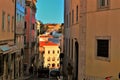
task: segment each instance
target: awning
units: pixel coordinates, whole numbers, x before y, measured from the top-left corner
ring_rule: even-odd
[[[4,52],[10,50],[10,47],[7,45],[2,45],[4,46],[0,46],[0,50]]]
[[[19,50],[15,44],[14,46],[10,46],[10,48],[12,53],[19,52]]]
[[[1,46],[0,47],[0,53],[6,54],[9,53],[13,53],[18,52],[18,49],[16,45],[12,46],[7,45],[3,45]]]

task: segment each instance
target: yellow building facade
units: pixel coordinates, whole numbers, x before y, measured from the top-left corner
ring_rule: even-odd
[[[60,61],[59,57],[60,53],[60,50],[58,46],[44,46],[45,52],[43,56],[44,60],[44,67],[49,67],[51,69],[59,69],[60,67]]]
[[[75,80],[103,80],[107,77],[111,77],[112,80],[120,79],[120,57],[119,59],[120,55],[119,53],[120,51],[119,39],[120,34],[119,30],[120,22],[119,24],[120,18],[120,5],[120,1],[112,0],[69,0],[65,0],[65,54],[65,61],[68,63],[70,62],[73,66],[73,76]],[[67,58],[69,61],[66,60]],[[63,65],[66,67],[68,66]]]
[[[58,45],[52,42],[48,41],[46,41],[42,42],[44,41],[40,42],[40,46],[41,50],[40,48],[41,52],[40,50],[41,54],[40,52],[41,57],[40,58],[44,60],[39,60],[44,62],[42,62],[43,64],[39,66],[43,66],[44,68],[55,69],[59,69],[60,67],[60,58],[59,57],[60,53],[60,49]]]

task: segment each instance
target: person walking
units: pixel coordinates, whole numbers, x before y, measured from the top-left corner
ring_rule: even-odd
[[[67,67],[68,75],[68,80],[72,80],[72,76],[73,72],[72,73],[73,69],[73,67],[69,62]]]

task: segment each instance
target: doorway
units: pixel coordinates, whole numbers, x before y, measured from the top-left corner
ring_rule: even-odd
[[[77,41],[75,43],[75,70],[76,68],[75,73],[75,80],[78,80],[78,68],[79,64],[78,66],[79,54],[79,45]]]

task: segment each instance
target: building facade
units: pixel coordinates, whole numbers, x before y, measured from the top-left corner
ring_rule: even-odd
[[[18,63],[16,66],[17,69],[16,70],[15,77],[17,78],[23,76],[23,65],[24,51],[24,39],[25,29],[24,31],[25,27],[24,25],[25,19],[25,0],[16,0],[16,12],[15,10],[16,14],[16,26],[15,30],[16,30],[15,34],[16,40],[15,39],[16,43],[17,46],[19,51],[17,55],[16,54],[17,59],[17,63]]]
[[[15,35],[14,37],[15,33],[15,0],[11,0],[7,1],[0,1],[0,20],[1,18],[0,23],[1,27],[0,28],[0,80],[11,80],[15,79],[15,65],[17,64],[16,61],[16,55],[18,51],[17,52],[17,47],[15,43]]]
[[[26,12],[25,19],[25,56],[26,58],[24,63],[26,64],[24,65],[28,67],[26,67],[27,69],[26,68],[27,72],[30,67],[31,66],[33,66],[35,51],[36,38],[37,39],[35,36],[36,32],[35,34],[35,29],[37,29],[36,26],[35,14],[36,12],[36,2],[38,1],[34,0],[26,0],[26,8],[25,6],[26,10],[25,14]]]
[[[120,37],[119,39],[120,32],[119,34],[119,29],[120,23],[119,25],[120,10],[120,6],[119,5],[120,1],[106,0],[65,0],[65,29],[65,34],[64,38],[65,42],[65,49],[64,54],[65,52],[65,59],[64,57],[65,63],[71,63],[71,64],[73,67],[73,74],[74,80],[103,80],[107,77],[112,77],[110,78],[114,80],[120,78],[120,64],[119,59],[120,55],[119,54],[120,50],[119,49],[120,45],[119,44],[118,45]],[[65,66],[64,64],[64,71],[67,67],[66,64]]]
[[[40,50],[42,50],[44,51],[39,51],[43,53],[39,53],[43,55],[41,56],[44,58],[39,57],[42,58],[39,60],[43,61],[43,65],[42,63],[43,68],[55,69],[59,69],[60,67],[60,60],[59,56],[60,54],[60,50],[58,45],[52,42],[48,41],[41,41],[40,44]],[[41,48],[42,48],[43,49],[41,49]],[[41,60],[42,59],[44,60]]]
[[[42,24],[43,26],[43,23],[41,21],[37,20],[36,23],[37,28],[39,35],[40,33],[40,28]]]

